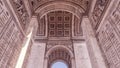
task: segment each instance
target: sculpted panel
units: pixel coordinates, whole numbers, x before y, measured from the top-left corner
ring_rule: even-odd
[[[72,21],[71,23],[72,19],[72,14],[68,12],[64,11],[54,11],[56,12],[52,12],[48,14],[48,34],[49,32],[48,36],[51,37],[70,37],[71,35],[71,25]]]
[[[16,61],[17,58],[16,59],[14,58],[13,57],[19,57],[16,55],[19,55],[19,53],[15,54],[14,55],[15,51],[19,51],[21,49],[21,45],[20,45],[22,42],[24,37],[18,29],[17,26],[16,26],[14,21],[12,21],[14,20],[10,21],[10,24],[7,29],[4,33],[4,34],[0,39],[2,42],[0,44],[1,54],[0,55],[2,55],[0,59],[1,59],[1,62],[0,67],[5,68],[3,67],[9,66],[9,65],[11,62],[14,66],[15,64],[15,62],[12,63],[11,61],[13,61],[15,59]],[[23,37],[20,37],[21,36]]]
[[[3,1],[0,0],[0,36],[2,34],[1,30],[2,32],[2,28],[3,30],[5,26],[10,18],[10,15],[7,9],[6,8],[5,3],[4,5]]]
[[[20,52],[24,37],[23,33],[21,31],[18,26],[16,21],[13,17],[9,9],[8,8],[7,4],[4,0],[0,0],[0,68],[14,68],[15,65],[18,57],[19,53]]]
[[[81,19],[79,19],[75,16],[74,19],[74,36],[82,36],[83,35],[82,32],[81,23]],[[81,13],[81,18],[83,17]]]
[[[110,0],[97,0],[97,1],[92,14],[92,26],[97,30],[98,27],[97,27],[99,24],[100,19],[101,21],[102,16],[106,9],[105,9],[109,1]]]
[[[29,16],[26,9],[23,1],[21,0],[12,0],[13,6],[15,9],[15,10],[17,13],[18,18],[20,22],[21,26],[25,32],[25,29],[26,31],[29,21]]]
[[[120,22],[120,13],[119,9],[120,7],[120,3],[119,3],[116,8],[114,11],[113,9],[113,11],[109,16],[104,22],[105,22],[100,28],[100,29],[97,34],[97,37],[99,41],[100,46],[102,49],[107,59],[108,65],[110,68],[113,68],[111,67],[115,68],[119,68],[120,66],[120,57],[119,59],[120,55],[120,35],[119,37],[120,33],[120,24],[119,26]]]
[[[46,23],[45,16],[43,18],[39,19],[38,20],[38,25],[37,36],[45,36],[46,27]]]
[[[49,1],[51,0],[47,1],[49,0],[28,0],[30,1],[32,6],[33,6],[33,9],[37,9],[39,6],[43,6],[42,5],[51,3],[56,2],[66,2],[77,5],[77,6],[82,7],[83,10],[87,10],[88,5],[89,1],[90,0],[55,0]]]

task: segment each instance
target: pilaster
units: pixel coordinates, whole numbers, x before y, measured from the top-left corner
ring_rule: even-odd
[[[87,47],[89,54],[92,66],[92,68],[106,68],[106,67],[103,56],[102,55],[101,51],[97,42],[96,38],[94,34],[94,32],[90,23],[89,19],[87,17],[83,17],[82,24],[83,32],[85,36],[86,40]]]

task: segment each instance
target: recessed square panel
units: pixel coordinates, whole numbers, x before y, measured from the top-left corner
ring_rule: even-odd
[[[55,36],[55,31],[53,30],[49,30],[49,36]]]
[[[55,17],[54,16],[50,16],[49,19],[50,21],[54,21],[55,19]]]
[[[61,36],[62,38],[63,34],[63,30],[57,30],[57,36]]]
[[[64,19],[64,21],[69,21],[70,19],[70,17],[69,16],[65,16]]]
[[[61,23],[57,24],[57,29],[63,29],[63,24],[59,24]]]
[[[65,22],[64,27],[64,29],[70,29],[70,24],[66,24]]]
[[[52,23],[49,24],[49,29],[55,29],[55,24],[54,23],[50,24]]]
[[[48,23],[48,29],[49,33],[48,31],[49,35],[49,36],[54,37],[68,37],[72,34],[70,34],[71,30],[70,32],[71,28],[71,24],[72,20],[71,21],[72,17],[71,19],[72,15],[72,14],[68,12],[62,11],[55,11],[48,14],[48,20],[49,18]]]
[[[60,16],[56,18],[58,18],[58,21],[62,21],[62,17]]]
[[[70,36],[70,30],[64,30],[64,36]]]

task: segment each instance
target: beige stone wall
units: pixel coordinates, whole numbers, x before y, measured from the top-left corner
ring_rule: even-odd
[[[91,65],[89,56],[87,48],[85,43],[73,43],[74,47],[75,56],[76,68],[92,68]]]
[[[83,33],[84,34],[87,47],[89,54],[92,67],[93,68],[106,68],[106,67],[103,56],[102,55],[102,54],[97,41],[95,36],[94,31],[92,28],[91,24],[88,18],[87,17],[83,17],[82,23]]]
[[[27,66],[27,68],[43,68],[44,62],[44,57],[45,51],[46,43],[34,43],[32,46],[32,48],[29,58]]]
[[[26,68],[28,63],[29,58],[31,51],[32,48],[31,48],[33,44],[32,40],[31,42],[30,40],[29,46],[27,50],[27,52],[25,56],[24,61],[22,67],[22,68]]]

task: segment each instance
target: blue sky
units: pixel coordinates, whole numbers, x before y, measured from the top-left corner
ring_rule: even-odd
[[[65,63],[61,62],[57,62],[53,64],[52,67],[53,68],[67,68],[67,65]]]

